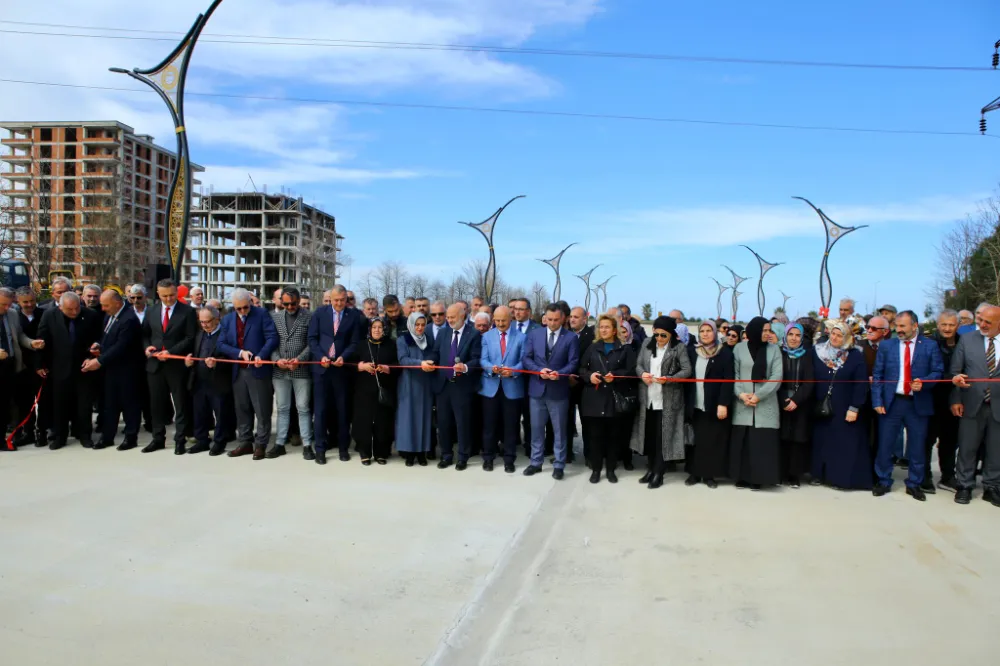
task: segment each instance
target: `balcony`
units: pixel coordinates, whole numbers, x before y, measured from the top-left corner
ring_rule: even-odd
[[[82,143],[86,145],[119,145],[120,141],[115,137],[95,137],[87,136],[83,138]]]
[[[0,140],[0,144],[6,145],[19,146],[30,146],[32,143],[32,139],[29,137],[19,137],[14,136]]]
[[[11,162],[29,162],[33,159],[31,154],[19,154],[13,153],[0,157],[0,161]]]

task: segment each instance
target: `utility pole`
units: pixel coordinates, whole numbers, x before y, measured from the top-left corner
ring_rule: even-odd
[[[992,111],[1000,110],[1000,98],[999,96],[981,109],[980,131],[984,136],[987,128],[985,114]],[[994,45],[995,51],[992,57],[992,66],[995,71],[1000,65],[1000,39]]]

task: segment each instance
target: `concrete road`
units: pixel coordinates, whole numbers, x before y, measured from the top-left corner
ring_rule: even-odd
[[[991,663],[1000,619],[1000,510],[976,498],[970,507],[955,506],[951,493],[939,493],[923,505],[905,496],[900,485],[886,498],[819,488],[752,493],[727,486],[685,488],[678,473],[656,492],[636,483],[639,472],[623,474],[619,484],[590,485],[581,464],[560,484],[547,475],[528,478],[499,471],[406,468],[397,459],[382,467],[332,461],[325,468],[303,461],[297,452],[275,461],[128,452],[83,450],[75,443],[58,452],[32,448],[0,456],[0,664],[144,665],[491,665],[726,664]]]

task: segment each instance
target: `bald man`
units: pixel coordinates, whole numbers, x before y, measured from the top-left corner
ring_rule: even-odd
[[[438,468],[445,469],[454,463],[453,442],[458,441],[458,455],[455,470],[465,471],[473,446],[473,400],[479,386],[480,376],[476,371],[481,367],[481,335],[468,320],[465,306],[457,303],[448,308],[446,314],[448,326],[442,329],[436,339],[431,359],[422,363],[426,372],[436,372],[431,366],[442,366],[433,378],[437,398],[438,440],[441,450]]]

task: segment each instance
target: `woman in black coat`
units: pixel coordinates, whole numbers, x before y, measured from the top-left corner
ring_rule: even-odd
[[[634,413],[616,414],[614,392],[626,397],[632,397],[632,404],[636,404],[637,387],[634,379],[615,379],[616,376],[634,376],[636,371],[636,356],[631,346],[622,344],[618,336],[618,324],[612,316],[602,315],[598,319],[597,338],[584,354],[579,370],[580,380],[584,385],[580,409],[581,416],[585,423],[584,436],[591,441],[586,443],[591,456],[591,483],[600,482],[602,464],[606,466],[607,480],[612,483],[618,482],[615,472],[618,451],[624,446],[628,447]]]
[[[730,437],[731,421],[732,383],[699,381],[690,385],[690,398],[687,402],[688,418],[692,425],[694,433],[693,455],[686,484],[690,486],[703,481],[710,488],[717,488],[717,478],[726,476],[728,468],[728,444]],[[708,319],[699,326],[699,342],[690,355],[694,378],[701,380],[733,380],[735,376],[732,347],[719,337],[715,323]]]
[[[363,465],[370,465],[373,457],[378,464],[385,465],[391,452],[394,433],[397,370],[387,367],[397,364],[397,347],[394,341],[384,335],[384,323],[379,319],[370,321],[367,341],[358,344],[358,376],[354,385],[354,407],[352,427],[352,434]]]
[[[779,392],[781,455],[781,476],[790,487],[799,489],[801,476],[808,471],[810,466],[811,402],[814,374],[813,364],[806,351],[804,328],[800,323],[789,324],[785,334],[782,347],[783,363],[783,382]]]

